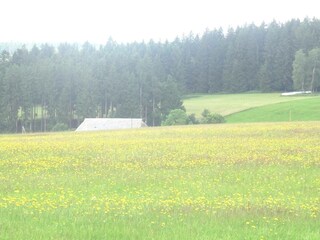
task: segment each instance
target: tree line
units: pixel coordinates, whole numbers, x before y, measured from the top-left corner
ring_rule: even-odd
[[[231,29],[225,34],[222,29],[207,30],[201,36],[192,34],[176,39],[171,42],[146,42],[123,44],[119,44],[111,39],[104,45],[95,46],[87,42],[80,46],[74,44],[64,43],[54,46],[49,44],[35,45],[31,48],[21,47],[12,52],[1,50],[0,61],[0,131],[17,132],[24,126],[27,131],[49,131],[57,124],[65,124],[74,129],[86,117],[136,117],[143,118],[149,126],[160,125],[172,109],[182,109],[181,95],[192,93],[207,93],[261,91],[265,92],[276,91],[306,90],[311,89],[315,91],[320,90],[319,75],[320,70],[317,50],[320,46],[320,21],[316,19],[306,19],[302,21],[294,19],[285,23],[274,22],[257,26],[253,24]]]

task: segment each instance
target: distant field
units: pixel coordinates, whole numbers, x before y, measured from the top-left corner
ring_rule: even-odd
[[[297,123],[232,124],[150,128],[135,130],[86,133],[68,133],[12,135],[0,135],[0,239],[121,239],[174,239],[178,240],[213,239],[282,239],[299,240],[303,239],[316,240],[320,239],[320,143],[320,122],[301,122]]]
[[[226,116],[227,123],[253,122],[260,122],[299,121],[320,121],[320,97],[316,98],[304,99],[287,102],[272,104],[260,107],[253,108]]]
[[[280,96],[280,93],[253,93],[251,94],[230,94],[208,95],[190,95],[185,97],[184,101],[184,105],[186,108],[188,114],[195,113],[199,118],[204,109],[208,109],[212,112],[220,113],[224,116],[237,112],[252,108],[276,103],[293,101],[295,100],[310,99],[316,96],[294,96],[286,97]]]

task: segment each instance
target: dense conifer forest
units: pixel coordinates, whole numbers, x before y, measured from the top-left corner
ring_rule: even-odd
[[[231,29],[226,32],[221,29],[207,30],[201,36],[192,34],[178,38],[171,42],[139,42],[120,44],[110,39],[106,44],[98,46],[86,42],[82,45],[63,43],[58,45],[42,44],[31,47],[22,46],[12,50],[9,44],[0,44],[0,132],[19,132],[23,125],[27,131],[49,131],[57,124],[64,124],[74,129],[86,117],[139,117],[144,119],[149,126],[159,125],[172,109],[183,108],[181,98],[182,94],[199,93],[229,93],[255,91],[267,92],[301,90],[320,90],[320,21],[316,19],[306,19],[304,20],[294,20],[284,23],[274,22],[257,26],[253,24]]]

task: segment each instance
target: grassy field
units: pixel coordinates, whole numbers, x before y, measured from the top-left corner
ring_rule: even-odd
[[[202,239],[310,239],[320,240],[320,122],[301,123],[221,125],[211,125],[159,128],[124,131],[116,131],[89,133],[63,133],[43,135],[0,135],[0,239]]]
[[[255,122],[260,122],[299,121],[320,121],[320,97],[315,98],[305,99],[268,105],[251,109],[236,113],[226,116],[227,123]]]
[[[212,112],[219,113],[225,116],[237,112],[256,107],[272,104],[312,98],[315,97],[319,98],[319,96],[294,96],[286,97],[280,96],[280,93],[252,93],[248,94],[231,94],[209,95],[190,95],[184,98],[184,105],[186,108],[188,114],[195,113],[199,118],[204,109],[208,109]]]

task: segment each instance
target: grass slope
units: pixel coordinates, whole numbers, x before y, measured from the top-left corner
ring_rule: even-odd
[[[228,123],[254,122],[263,122],[296,121],[320,121],[320,97],[315,97],[317,98],[304,99],[287,102],[275,104],[268,105],[251,109],[225,116]]]
[[[188,114],[195,113],[199,118],[204,109],[208,109],[212,112],[219,113],[225,116],[237,112],[256,107],[277,103],[311,98],[315,96],[297,96],[283,97],[278,93],[252,93],[248,94],[228,94],[206,95],[192,95],[186,96],[183,102]]]
[[[320,122],[301,123],[207,125],[86,133],[64,133],[41,135],[0,135],[0,239],[182,239],[291,239],[320,239],[320,177],[319,173],[320,131]]]

